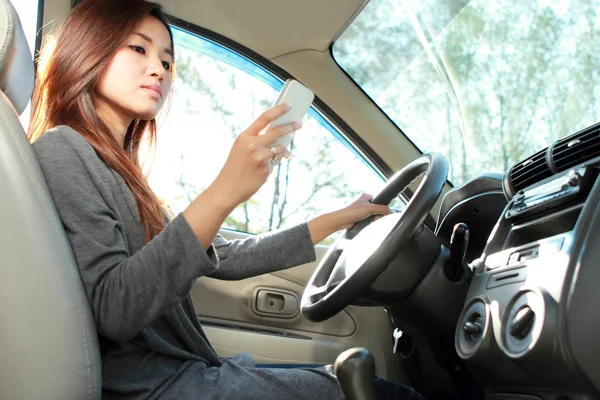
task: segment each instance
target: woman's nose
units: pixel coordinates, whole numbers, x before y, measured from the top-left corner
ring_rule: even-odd
[[[151,75],[156,76],[161,80],[164,76],[165,72],[165,68],[163,67],[162,62],[159,58],[152,58],[152,59],[151,63],[149,67],[149,71]]]

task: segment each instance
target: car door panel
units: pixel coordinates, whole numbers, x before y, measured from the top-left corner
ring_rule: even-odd
[[[290,364],[294,365],[303,364],[320,364],[324,365],[333,363],[338,355],[350,346],[340,343],[325,337],[292,338],[283,336],[208,326],[205,331],[214,348],[220,356],[232,356],[241,351],[250,352],[257,364],[277,364],[281,365]]]
[[[331,364],[344,349],[357,346],[367,347],[375,356],[378,374],[384,377],[399,373],[399,360],[392,354],[391,321],[382,307],[363,307],[349,306],[344,311],[324,322],[316,323],[304,318],[298,308],[293,315],[283,316],[257,312],[257,294],[261,289],[267,293],[287,294],[300,300],[307,281],[327,250],[327,246],[316,246],[317,261],[286,270],[237,281],[225,281],[204,277],[198,279],[192,290],[192,297],[200,320],[211,342],[220,356],[231,356],[240,351],[251,353],[257,363],[280,364]],[[227,239],[242,239],[248,235],[238,232],[224,230],[220,233]]]
[[[299,311],[291,318],[279,318],[275,316],[268,316],[259,314],[255,312],[256,289],[270,288],[274,291],[281,290],[297,293],[300,298],[302,294],[303,287],[297,284],[269,274],[237,281],[224,281],[208,278],[202,278],[197,281],[192,290],[192,296],[198,312],[201,318],[221,319],[233,323],[244,323],[257,325],[268,328],[279,328],[309,333],[319,333],[332,336],[350,336],[355,332],[356,326],[353,320],[346,312],[342,312],[327,321],[316,323],[304,318]]]

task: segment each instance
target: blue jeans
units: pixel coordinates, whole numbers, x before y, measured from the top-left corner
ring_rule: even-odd
[[[377,377],[374,377],[373,383],[377,400],[424,400],[426,399],[414,389],[404,385],[393,382]]]
[[[405,385],[386,380],[375,376],[373,379],[373,384],[376,397],[377,400],[425,400],[425,398],[414,389]],[[308,368],[312,368],[328,374],[328,375],[335,376],[333,373],[333,366],[317,364],[313,365],[297,365],[265,364],[259,364],[255,367],[262,368],[277,368],[292,369],[299,368],[303,369]]]

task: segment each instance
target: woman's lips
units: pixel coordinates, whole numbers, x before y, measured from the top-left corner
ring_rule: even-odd
[[[162,97],[161,92],[160,86],[154,85],[150,85],[146,86],[141,87],[153,96],[160,99]]]

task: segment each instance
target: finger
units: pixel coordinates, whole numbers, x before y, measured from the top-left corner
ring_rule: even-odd
[[[272,161],[279,160],[285,157],[290,154],[289,153],[286,147],[282,145],[274,145],[276,146],[271,146],[266,148],[265,151],[265,159],[268,161]]]
[[[267,146],[275,142],[281,138],[298,130],[302,126],[301,122],[294,122],[269,129],[265,134],[258,136],[258,143]]]
[[[284,114],[292,108],[291,104],[286,102],[278,105],[262,113],[250,126],[244,133],[256,136],[266,127],[273,121]]]
[[[360,194],[359,199],[362,200],[367,201],[371,201],[373,197],[373,195],[364,192]]]
[[[299,130],[303,125],[304,124],[300,121],[293,121],[293,122],[270,128],[265,131],[264,135],[268,135],[273,134],[283,135]]]
[[[391,212],[388,206],[380,205],[373,205],[369,207],[372,215],[378,214],[376,215],[387,215],[391,213]]]

